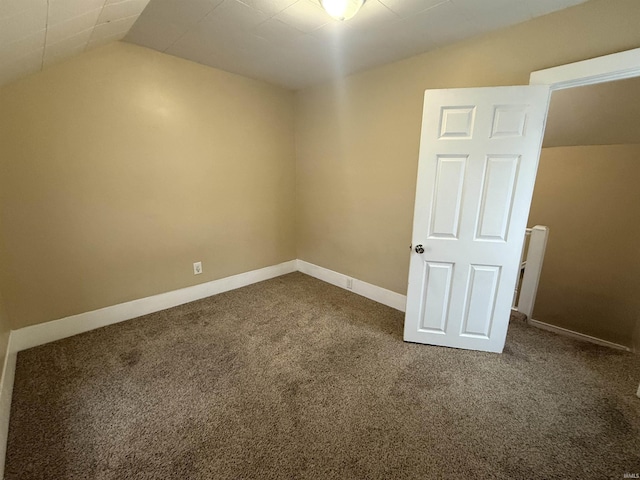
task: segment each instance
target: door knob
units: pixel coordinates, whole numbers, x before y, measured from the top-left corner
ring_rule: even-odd
[[[425,249],[424,251],[423,245],[420,244],[415,247],[415,249],[416,253],[420,254],[424,253]]]

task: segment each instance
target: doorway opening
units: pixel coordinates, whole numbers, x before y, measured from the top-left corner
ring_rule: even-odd
[[[640,77],[559,90],[552,94],[528,225],[543,223],[549,226],[552,233],[547,246],[544,267],[539,286],[534,316],[529,315],[530,324],[619,349],[631,350],[640,324],[640,301],[637,294],[640,290],[640,251],[637,247],[640,225],[636,220],[640,211],[640,190],[637,186],[640,176],[640,104],[634,101],[640,94]]]
[[[496,352],[501,352],[504,346],[526,225],[531,203],[547,114],[550,92],[640,76],[640,49],[532,73],[529,86],[428,90],[425,94],[412,243],[415,247],[411,255],[404,339],[413,342]],[[574,124],[582,121],[573,113],[568,120]]]

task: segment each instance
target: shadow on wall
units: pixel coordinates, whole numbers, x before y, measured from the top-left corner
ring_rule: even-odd
[[[640,309],[640,251],[637,247],[637,239],[640,234],[640,223],[635,221],[640,215],[640,191],[637,187],[637,180],[640,176],[640,145],[611,145],[543,148],[529,220],[529,224],[547,224],[552,232],[549,238],[533,316],[537,320],[629,347],[638,347],[640,340],[640,327],[638,313]]]

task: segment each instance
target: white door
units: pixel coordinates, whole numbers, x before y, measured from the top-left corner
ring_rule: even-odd
[[[413,231],[404,337],[405,341],[495,352],[502,352],[506,336],[512,300],[534,185],[550,94],[548,85],[488,88],[427,90],[425,94]]]

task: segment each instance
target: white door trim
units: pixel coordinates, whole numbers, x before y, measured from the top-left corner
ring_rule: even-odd
[[[530,84],[549,84],[551,91],[631,78],[640,77],[640,48],[630,50],[591,59],[532,72],[530,76]],[[640,385],[636,394],[640,398]]]
[[[636,77],[640,76],[640,48],[635,49],[551,68],[532,72],[530,76],[530,85],[549,85],[552,90],[557,90],[606,82]]]
[[[534,304],[537,293],[549,232],[549,228],[545,226],[536,225],[531,230],[524,274],[519,291],[519,297],[517,307],[517,311],[526,315],[528,319],[532,318]]]

